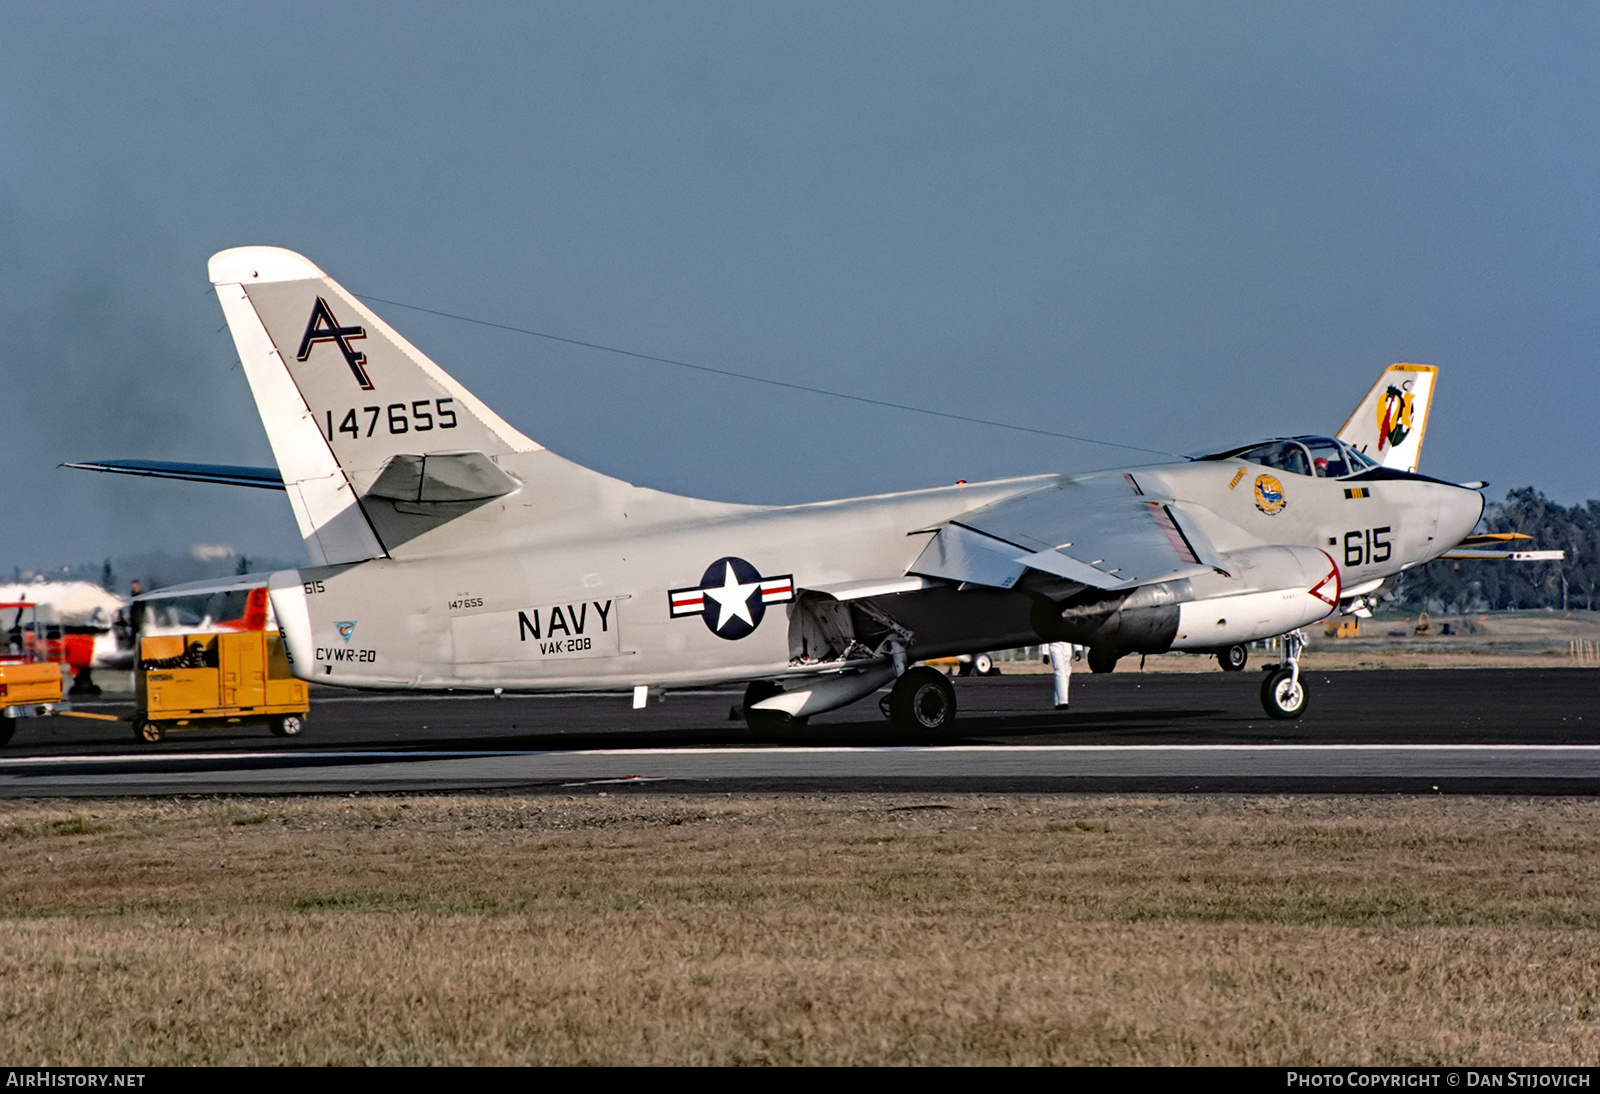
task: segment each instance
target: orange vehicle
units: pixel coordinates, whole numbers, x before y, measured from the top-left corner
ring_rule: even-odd
[[[58,627],[40,623],[36,604],[29,602],[0,602],[0,678],[0,744],[6,744],[15,733],[17,719],[53,713],[63,705],[63,673],[70,639],[83,639],[92,648],[92,637],[84,635],[62,635]]]
[[[280,634],[254,630],[147,637],[141,640],[139,667],[136,677],[137,709],[133,723],[135,736],[146,742],[157,742],[171,729],[244,722],[266,722],[276,736],[296,736],[302,731],[309,709],[308,685],[292,675]]]
[[[40,605],[32,601],[0,602],[0,627],[5,628],[5,645],[0,650],[0,659],[36,663],[50,662],[75,671],[91,665],[94,654],[94,634],[73,633],[54,620],[53,609],[46,604],[46,617],[41,620],[39,612]]]

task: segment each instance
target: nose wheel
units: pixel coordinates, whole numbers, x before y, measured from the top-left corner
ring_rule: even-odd
[[[1299,668],[1299,659],[1305,643],[1304,632],[1296,631],[1284,636],[1284,652],[1282,665],[1269,672],[1261,687],[1261,701],[1266,713],[1274,719],[1286,720],[1299,718],[1309,706],[1307,686]]]

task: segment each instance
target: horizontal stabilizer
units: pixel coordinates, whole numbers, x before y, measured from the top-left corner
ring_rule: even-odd
[[[138,601],[154,601],[184,597],[205,596],[235,592],[267,587],[273,573],[263,572],[203,580],[165,587],[147,592],[133,598]]]
[[[282,491],[286,487],[277,469],[242,466],[169,462],[145,460],[107,460],[66,463],[63,467],[146,477],[164,478],[277,490]]]

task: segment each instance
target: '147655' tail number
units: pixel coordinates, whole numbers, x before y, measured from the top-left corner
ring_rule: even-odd
[[[388,434],[395,435],[413,432],[426,432],[435,429],[454,429],[457,424],[457,416],[453,406],[453,398],[445,397],[432,400],[417,400],[410,403],[395,403],[384,406],[370,406],[348,409],[335,430],[333,410],[326,411],[326,436],[331,442],[336,431],[355,438],[370,437],[383,425]]]

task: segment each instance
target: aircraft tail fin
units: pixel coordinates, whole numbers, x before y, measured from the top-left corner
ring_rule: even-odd
[[[519,484],[494,463],[496,457],[542,449],[509,425],[305,257],[274,247],[244,247],[222,251],[210,260],[209,272],[233,337],[312,562],[333,565],[386,556],[395,540],[360,503],[365,496],[424,507],[479,503],[514,490]]]
[[[1336,435],[1338,439],[1348,443],[1384,467],[1411,472],[1417,470],[1438,369],[1434,366],[1398,363],[1387,368]]]

